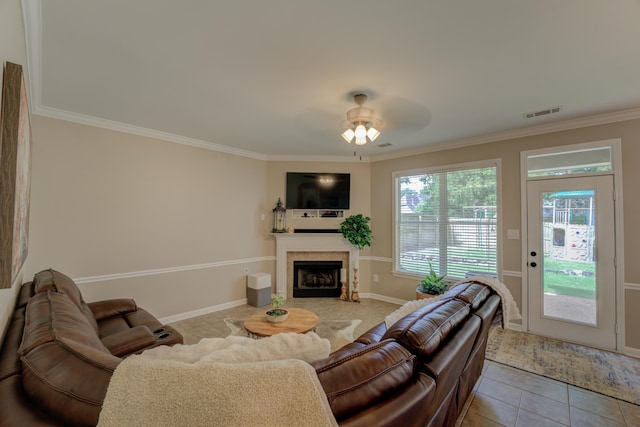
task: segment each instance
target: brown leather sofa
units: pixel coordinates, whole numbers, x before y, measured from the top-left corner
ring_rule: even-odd
[[[500,299],[489,286],[469,281],[450,289],[441,300],[421,308],[405,316],[387,329],[384,321],[366,332],[353,342],[338,350],[326,358],[313,363],[335,417],[341,426],[435,426],[453,426],[482,371],[489,329],[501,308]]]
[[[468,281],[448,291],[441,300],[407,315],[387,329],[383,322],[366,332],[357,339],[329,356],[313,363],[335,417],[341,426],[453,426],[482,370],[489,328],[500,309],[500,299],[488,286]],[[111,375],[123,357],[158,345],[182,343],[182,336],[170,327],[161,324],[147,312],[139,308],[130,300],[113,300],[86,304],[72,280],[52,269],[36,274],[33,281],[23,285],[0,354],[0,426],[87,426],[96,424]]]
[[[124,357],[160,345],[171,345],[183,342],[182,334],[169,326],[163,324],[129,298],[85,303],[78,288],[70,278],[54,270],[44,270],[22,286],[16,302],[14,311],[0,351],[0,426],[90,426],[96,424],[112,373]]]

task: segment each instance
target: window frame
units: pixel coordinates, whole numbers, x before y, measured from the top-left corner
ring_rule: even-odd
[[[398,269],[399,263],[398,257],[399,253],[397,246],[397,216],[398,192],[397,179],[403,177],[416,175],[449,172],[472,169],[479,169],[487,167],[495,167],[496,171],[496,212],[497,216],[496,225],[496,273],[500,281],[502,279],[502,200],[501,159],[496,158],[486,160],[442,165],[413,169],[396,171],[392,172],[391,180],[393,205],[392,206],[392,231],[391,235],[392,239],[391,243],[392,247],[392,271],[389,273],[395,277],[421,280],[424,276],[422,273],[412,273]],[[444,279],[457,281],[460,279],[448,278]]]

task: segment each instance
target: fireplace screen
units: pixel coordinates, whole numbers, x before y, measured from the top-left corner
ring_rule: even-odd
[[[294,261],[294,272],[293,297],[339,297],[341,293],[340,270],[342,267],[342,261]]]

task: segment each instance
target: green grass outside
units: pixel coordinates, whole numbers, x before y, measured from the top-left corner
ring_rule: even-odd
[[[596,297],[595,280],[595,264],[587,262],[559,260],[549,258],[545,258],[544,263],[544,269],[547,270],[573,272],[580,272],[584,271],[594,273],[594,276],[588,276],[557,273],[545,271],[544,276],[545,292],[550,293],[594,299]],[[486,260],[488,255],[495,257],[495,251],[488,251],[472,248],[449,247],[450,256],[455,256],[469,260]],[[468,271],[478,270],[477,264],[473,263],[466,264],[462,263],[460,264],[456,263],[456,267],[463,271],[470,270]],[[424,262],[424,274],[429,273],[429,262]],[[432,256],[437,257],[437,251],[422,250],[422,254],[431,252]],[[438,270],[438,261],[433,261],[432,263],[434,270]]]
[[[544,263],[544,292],[562,295],[595,299],[596,295],[595,263],[586,262],[568,261],[545,258]],[[560,271],[572,271],[576,272],[583,271],[594,273],[592,276],[575,275],[551,272],[547,270]]]

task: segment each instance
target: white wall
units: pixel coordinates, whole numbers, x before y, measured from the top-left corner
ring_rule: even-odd
[[[270,203],[265,200],[267,189],[267,162],[39,116],[31,120],[34,137],[30,233],[30,254],[25,271],[26,279],[42,269],[51,267],[79,280],[86,301],[120,297],[131,297],[158,317],[170,316],[240,300],[246,297],[244,269],[270,272],[271,264],[267,261]]]

